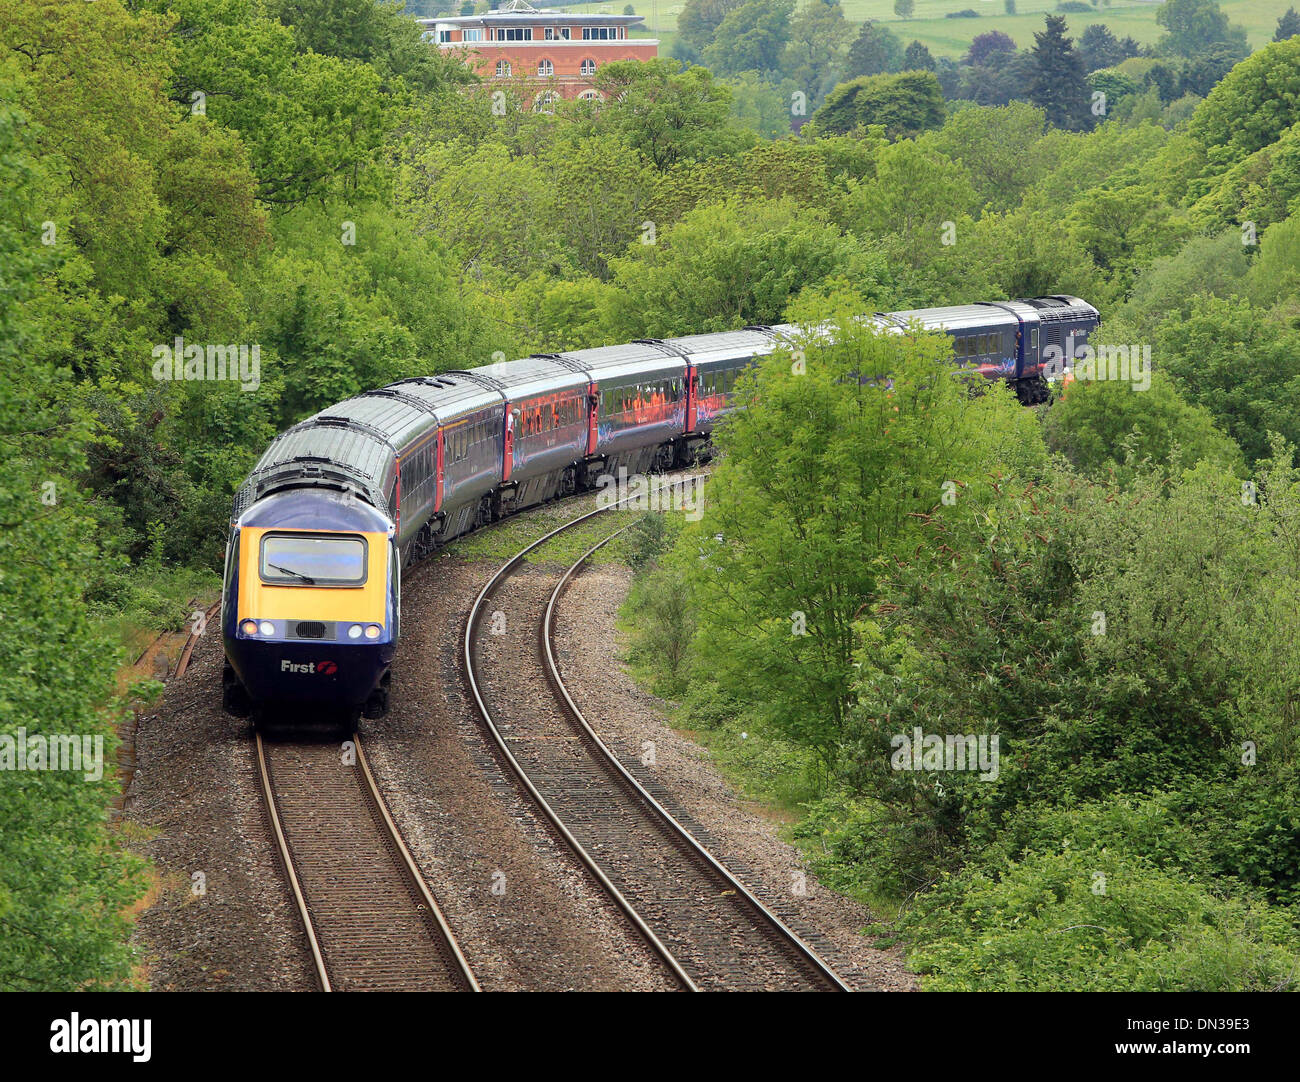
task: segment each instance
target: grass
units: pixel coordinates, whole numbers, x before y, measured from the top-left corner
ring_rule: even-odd
[[[453,542],[447,550],[453,556],[470,560],[491,560],[503,563],[544,533],[561,525],[593,507],[581,502],[567,502],[522,514]],[[530,560],[536,562],[572,564],[594,544],[615,530],[636,520],[639,512],[612,511],[563,533],[542,547]],[[622,558],[621,537],[594,555],[593,564]]]
[[[1035,32],[1042,30],[1045,14],[1056,12],[1055,0],[1017,0],[1017,15],[1006,15],[1001,0],[917,0],[913,18],[902,20],[893,13],[893,0],[840,0],[847,20],[855,25],[872,19],[884,23],[906,43],[917,39],[927,46],[933,55],[960,58],[976,35],[995,29],[1010,35],[1022,49],[1033,46]],[[1156,0],[1116,0],[1108,6],[1087,14],[1065,14],[1070,34],[1076,38],[1087,25],[1104,21],[1118,37],[1131,36],[1141,44],[1154,44],[1164,33],[1154,17],[1162,4]],[[1245,27],[1252,50],[1270,42],[1279,17],[1297,0],[1219,0],[1231,23]],[[683,0],[651,4],[643,0],[634,0],[633,7],[646,18],[644,36],[659,37],[661,55],[669,54]],[[573,5],[570,10],[621,14],[624,4],[602,3],[589,5]],[[947,19],[944,14],[970,8],[979,12],[979,18]]]

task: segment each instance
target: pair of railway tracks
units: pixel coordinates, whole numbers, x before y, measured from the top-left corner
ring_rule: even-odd
[[[551,825],[685,990],[725,989],[850,990],[815,948],[758,898],[622,763],[584,716],[566,684],[556,655],[555,618],[560,598],[589,559],[631,526],[611,531],[562,572],[551,572],[533,562],[558,538],[620,505],[616,503],[573,519],[530,544],[499,569],[477,596],[466,621],[462,658],[474,703],[501,755]],[[490,603],[503,605],[488,615]]]
[[[462,657],[472,698],[495,746],[542,814],[683,989],[849,989],[813,947],[744,886],[674,814],[627,769],[586,720],[563,680],[555,646],[555,614],[561,595],[594,554],[629,527],[613,530],[559,574],[543,573],[549,591],[530,588],[509,591],[521,609],[506,619],[517,631],[501,638],[510,648],[484,650],[481,629],[489,601],[502,595],[507,583],[521,578],[547,544],[620,505],[578,516],[529,545],[499,569],[478,595],[466,620]],[[276,743],[255,732],[256,758],[267,818],[310,951],[316,980],[322,990],[479,990],[479,984],[382,798],[357,735],[344,743]],[[198,635],[192,635],[175,674],[182,674]],[[520,670],[533,695],[520,698]]]

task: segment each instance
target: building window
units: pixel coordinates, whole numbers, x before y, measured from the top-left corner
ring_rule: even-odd
[[[583,40],[607,40],[617,38],[617,32],[615,28],[609,27],[583,27]]]
[[[502,78],[511,77],[511,64],[506,60],[502,59],[497,61],[496,66],[496,76]]]
[[[506,27],[496,29],[496,40],[503,41],[521,41],[532,40],[532,33],[531,28],[525,27]]]
[[[579,100],[592,101],[602,101],[603,97],[600,92],[594,89],[586,89],[578,96]]]
[[[596,62],[589,58],[582,61],[580,67],[580,73],[584,76],[593,76],[596,71]]]
[[[465,28],[462,34],[462,40],[466,42],[478,42],[483,40],[483,30],[480,28],[473,28],[475,29]]]
[[[554,76],[554,66],[552,61],[548,59],[541,59],[538,64],[537,73],[539,77],[548,78]]]
[[[556,99],[556,94],[550,91],[543,91],[536,95],[534,103],[534,112],[553,113]]]
[[[441,43],[446,43],[451,41],[451,30],[440,30],[438,33],[438,41]]]
[[[545,30],[545,40],[569,40],[571,36],[571,29],[568,27],[547,27]]]

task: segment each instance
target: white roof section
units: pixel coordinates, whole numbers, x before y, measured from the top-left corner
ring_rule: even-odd
[[[616,25],[629,26],[644,22],[644,16],[638,15],[579,13],[542,8],[535,8],[524,0],[510,0],[495,11],[467,16],[442,16],[416,19],[419,24],[428,27],[442,27],[516,26],[558,24],[577,25]]]

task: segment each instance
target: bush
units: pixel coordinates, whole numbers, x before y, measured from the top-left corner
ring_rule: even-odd
[[[1032,853],[994,873],[971,869],[947,878],[900,918],[900,925],[916,945],[908,958],[928,990],[1031,990],[1250,991],[1294,989],[1300,961],[1294,912],[1220,896],[1187,875],[1162,872],[1143,858],[1117,853],[1104,846],[1073,847],[1068,845],[1059,851]]]
[[[975,18],[979,17],[979,13],[973,9],[964,9],[954,12],[949,12],[945,14],[945,18]]]

